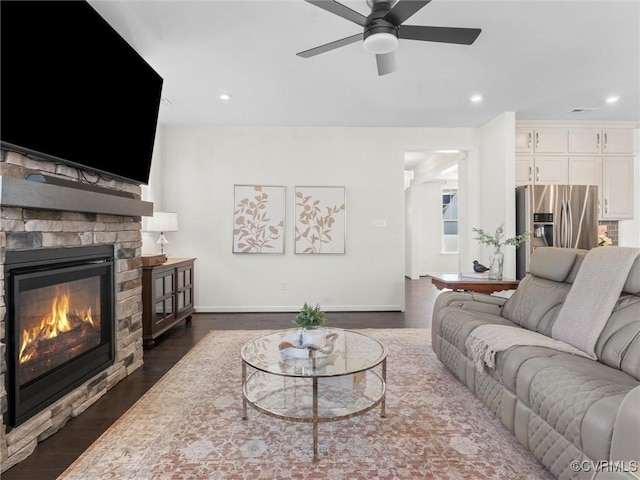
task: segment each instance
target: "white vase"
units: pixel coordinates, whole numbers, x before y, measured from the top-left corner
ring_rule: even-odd
[[[326,343],[326,332],[324,328],[310,327],[312,328],[302,328],[302,344],[307,345],[311,344],[320,347],[324,347]]]

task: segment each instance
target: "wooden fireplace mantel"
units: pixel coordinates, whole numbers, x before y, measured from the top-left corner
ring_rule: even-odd
[[[153,203],[111,194],[59,185],[38,182],[0,175],[0,206],[94,213],[133,216],[153,216]]]

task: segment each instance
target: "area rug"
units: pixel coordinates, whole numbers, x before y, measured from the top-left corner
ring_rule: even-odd
[[[249,408],[247,421],[242,420],[241,370],[240,349],[244,343],[267,332],[261,331],[216,331],[208,334],[58,478],[64,480],[109,479],[148,480],[209,479],[325,479],[346,480],[407,479],[549,479],[553,477],[516,439],[487,408],[444,368],[433,353],[428,329],[365,329],[360,331],[376,338],[388,347],[386,418],[380,417],[380,409],[376,408],[358,417],[319,425],[319,462],[313,463],[312,425],[276,419]]]

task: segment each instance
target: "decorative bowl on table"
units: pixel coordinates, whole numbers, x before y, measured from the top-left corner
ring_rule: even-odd
[[[335,340],[339,334],[331,333],[327,334],[327,330],[322,329],[313,329],[314,335],[310,336],[303,330],[298,331],[284,335],[279,347],[282,354],[290,357],[299,358],[315,358],[324,357],[330,355],[333,351]]]

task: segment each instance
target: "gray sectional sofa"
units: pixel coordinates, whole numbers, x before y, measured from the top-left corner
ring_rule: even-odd
[[[433,349],[442,363],[496,414],[522,444],[526,447],[557,477],[562,479],[595,478],[640,478],[640,256],[633,264],[618,299],[595,344],[595,360],[544,346],[516,345],[496,353],[494,366],[481,365],[466,347],[472,331],[482,325],[504,325],[529,330],[550,337],[560,309],[575,281],[588,251],[547,247],[536,249],[532,254],[529,273],[520,283],[514,294],[510,298],[467,292],[445,291],[438,296],[434,309],[432,328]]]

